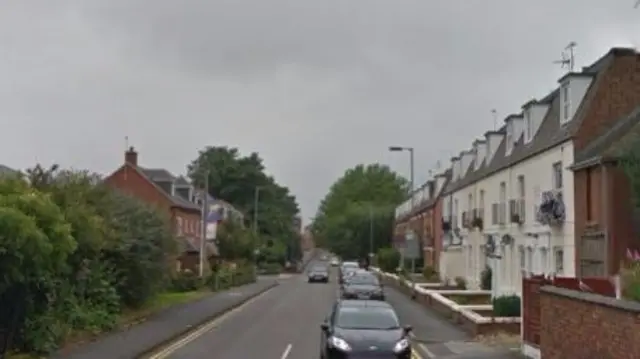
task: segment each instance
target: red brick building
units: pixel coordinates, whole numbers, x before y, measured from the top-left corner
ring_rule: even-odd
[[[428,181],[419,189],[416,192],[422,191],[425,195],[421,198],[414,199],[413,204],[413,209],[404,215],[396,219],[394,226],[394,243],[404,243],[404,237],[409,230],[415,231],[422,244],[424,263],[425,266],[430,266],[437,270],[439,269],[440,254],[443,249],[442,206],[443,199],[441,193],[446,186],[450,178],[450,170],[443,173],[436,175],[433,179]]]
[[[637,225],[638,217],[630,188],[625,173],[618,164],[618,160],[637,137],[640,118],[639,114],[640,98],[640,55],[633,49],[614,48],[594,65],[598,68],[590,89],[580,110],[584,113],[584,117],[573,137],[575,149],[574,170],[575,223],[576,243],[576,271],[579,276],[603,276],[616,274],[628,248],[637,248],[639,243]]]
[[[138,162],[138,154],[132,146],[125,154],[124,163],[105,179],[105,183],[112,187],[162,209],[170,219],[176,236],[180,241],[181,254],[177,263],[178,270],[191,270],[195,272],[199,272],[199,257],[202,236],[201,215],[202,211],[200,206],[196,204],[195,189],[182,177],[176,177],[166,170],[157,168],[151,169],[141,167]],[[215,246],[208,243],[205,247],[208,259],[216,254]]]

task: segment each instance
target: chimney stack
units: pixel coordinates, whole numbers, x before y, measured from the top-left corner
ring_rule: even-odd
[[[138,154],[135,150],[133,146],[131,146],[125,153],[125,163],[132,164],[130,165],[137,166],[138,164]]]

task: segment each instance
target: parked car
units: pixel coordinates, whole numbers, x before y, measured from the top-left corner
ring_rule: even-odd
[[[344,277],[349,275],[350,272],[355,271],[359,269],[359,265],[358,262],[350,261],[348,262],[343,262],[339,269],[339,282],[342,284],[344,280]]]
[[[321,337],[320,358],[327,359],[364,358],[397,359],[410,359],[412,350],[409,335],[411,331],[411,326],[402,327],[394,310],[388,303],[377,301],[372,302],[364,301],[342,300],[335,303],[329,316],[321,326]]]
[[[341,288],[341,297],[344,299],[354,299],[377,300],[385,300],[385,296],[383,288],[377,277],[369,272],[360,272],[345,278]]]
[[[329,281],[329,271],[327,267],[325,266],[314,266],[308,273],[308,281],[309,283],[318,282],[328,283]]]

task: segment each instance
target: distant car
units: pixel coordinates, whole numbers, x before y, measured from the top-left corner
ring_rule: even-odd
[[[331,265],[331,266],[335,267],[339,266],[340,262],[339,261],[337,258],[332,258],[330,263]]]
[[[383,288],[376,276],[368,272],[360,272],[345,278],[344,282],[341,287],[341,297],[344,299],[353,299],[376,300],[385,300],[385,296]]]
[[[356,262],[343,262],[339,269],[339,275],[340,283],[343,283],[344,279],[345,276],[349,275],[349,272],[359,269],[359,264]]]
[[[321,282],[328,283],[329,281],[329,271],[327,267],[325,266],[314,266],[308,273],[308,282],[310,283],[317,282]]]
[[[411,331],[411,326],[402,327],[394,310],[388,303],[377,301],[372,302],[362,301],[342,300],[334,304],[331,314],[321,326],[321,339],[320,358],[325,359],[365,358],[394,359],[410,359],[412,350],[409,335]]]

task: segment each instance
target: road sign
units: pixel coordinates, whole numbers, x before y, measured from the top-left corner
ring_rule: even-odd
[[[406,259],[420,259],[420,243],[414,231],[408,231],[405,236],[406,241],[405,242],[405,248],[404,255]]]

